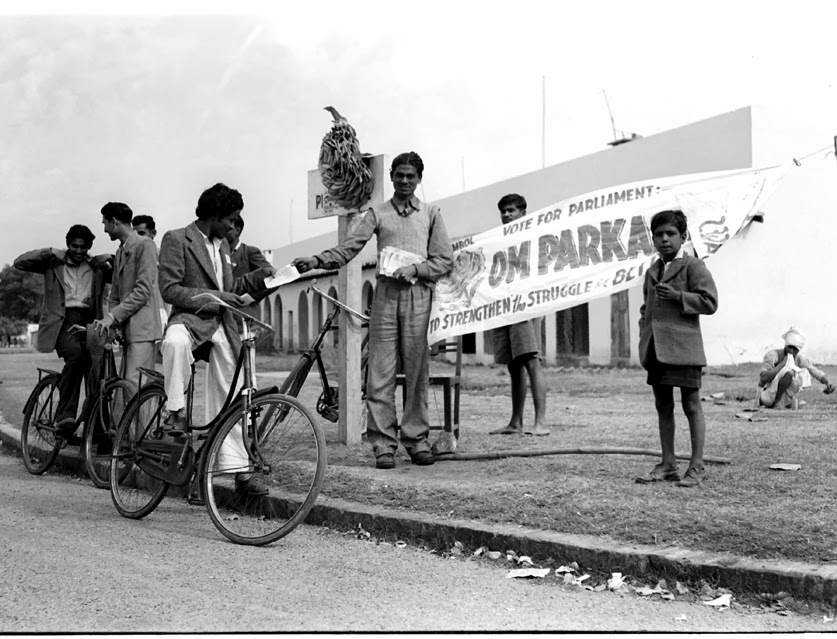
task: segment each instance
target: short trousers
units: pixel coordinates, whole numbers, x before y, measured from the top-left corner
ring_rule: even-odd
[[[519,357],[526,355],[540,359],[541,337],[541,318],[533,318],[533,319],[498,328],[492,330],[492,335],[494,350],[494,362],[507,365]]]
[[[702,379],[702,366],[696,365],[678,365],[663,363],[657,359],[653,339],[649,346],[647,370],[647,384],[652,386],[663,385],[684,388],[700,388]]]

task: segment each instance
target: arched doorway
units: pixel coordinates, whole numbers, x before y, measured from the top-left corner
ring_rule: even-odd
[[[259,311],[259,315],[258,320],[264,318],[263,321],[268,324],[271,324],[271,304],[269,298],[266,298],[264,305],[264,310],[262,314],[261,306],[258,307]]]
[[[308,348],[309,344],[308,332],[309,320],[309,308],[308,299],[305,291],[301,291],[299,296],[297,320],[298,330],[298,344],[300,349]]]
[[[363,306],[359,310],[365,314],[367,310],[371,307],[373,301],[374,295],[374,288],[371,282],[365,281],[363,284],[361,302]]]
[[[281,296],[277,293],[274,300],[274,314],[273,312],[274,322],[273,327],[275,332],[274,337],[274,344],[276,349],[280,351],[284,348],[283,337],[283,306]]]

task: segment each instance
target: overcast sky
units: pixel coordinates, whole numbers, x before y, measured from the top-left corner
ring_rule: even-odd
[[[243,241],[268,249],[332,230],[334,220],[307,220],[306,172],[316,166],[320,142],[331,121],[323,106],[335,105],[357,129],[363,151],[393,155],[409,149],[421,153],[426,165],[421,195],[429,201],[542,167],[542,77],[546,78],[546,163],[553,164],[603,149],[613,136],[603,88],[620,131],[647,135],[754,103],[794,113],[801,122],[825,122],[837,134],[833,23],[827,2],[569,2],[425,0],[420,2],[336,1],[189,3],[173,1],[135,3],[0,3],[0,209],[4,231],[0,236],[0,266],[29,248],[64,245],[64,234],[72,223],[86,223],[97,236],[93,253],[116,250],[103,232],[99,210],[107,200],[126,201],[137,214],[153,214],[161,231],[191,223],[199,192],[220,180],[240,190],[245,198]]]

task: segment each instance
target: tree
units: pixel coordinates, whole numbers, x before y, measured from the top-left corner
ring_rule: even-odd
[[[17,320],[32,323],[38,322],[40,316],[43,297],[43,275],[39,274],[20,271],[7,264],[0,273],[0,315],[11,320]]]

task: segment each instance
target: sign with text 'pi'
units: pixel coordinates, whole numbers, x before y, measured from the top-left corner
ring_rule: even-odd
[[[364,160],[374,176],[374,184],[372,193],[368,201],[356,209],[347,209],[340,207],[328,193],[322,182],[319,169],[308,171],[308,219],[318,219],[333,216],[354,213],[382,203],[392,196],[392,187],[387,171],[387,155],[375,155]]]

